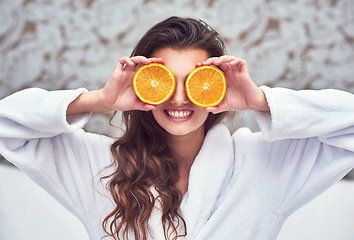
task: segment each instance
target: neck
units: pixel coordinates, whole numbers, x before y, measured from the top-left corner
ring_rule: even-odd
[[[188,185],[189,173],[192,165],[196,157],[200,150],[204,140],[204,131],[202,127],[194,132],[181,136],[171,136],[170,141],[171,147],[173,154],[174,158],[178,161],[179,169],[179,181],[177,184],[177,186],[183,194],[187,191]]]
[[[176,158],[180,167],[185,167],[190,165],[191,166],[194,161],[195,158],[199,152],[203,143],[204,139],[204,133],[202,130],[198,130],[194,132],[186,135],[180,136],[171,136],[170,142],[174,157]]]

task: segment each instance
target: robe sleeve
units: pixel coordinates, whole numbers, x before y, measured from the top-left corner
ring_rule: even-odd
[[[87,90],[83,89],[60,91],[48,91],[36,88],[21,91],[7,97],[0,101],[0,154],[24,172],[39,185],[52,195],[62,204],[82,220],[86,218],[85,214],[90,214],[90,209],[93,209],[94,201],[93,179],[103,167],[108,165],[112,159],[109,150],[112,139],[107,137],[85,132],[82,128],[89,118],[91,113],[78,114],[67,117],[66,112],[68,105],[82,93]]]
[[[253,152],[258,152],[257,169],[258,178],[265,183],[264,194],[270,194],[274,206],[279,206],[285,217],[324,191],[347,174],[354,167],[354,95],[343,91],[335,90],[322,90],[318,91],[310,90],[295,91],[287,89],[262,87],[271,110],[270,112],[256,112],[256,118],[262,131],[263,139],[256,137],[252,138]]]

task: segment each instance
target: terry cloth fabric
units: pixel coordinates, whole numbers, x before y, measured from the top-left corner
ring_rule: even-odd
[[[188,235],[183,239],[204,240],[226,239],[247,240],[270,240],[275,239],[285,219],[294,211],[318,195],[344,176],[354,165],[354,95],[337,90],[305,91],[295,91],[286,89],[262,87],[272,112],[255,112],[256,118],[263,132],[253,133],[248,129],[240,128],[232,136],[224,125],[217,125],[209,131],[191,169],[188,190],[183,199],[181,206],[181,212],[187,224]],[[112,172],[113,168],[105,168],[113,162],[109,147],[115,139],[99,135],[85,132],[81,129],[91,114],[82,114],[66,117],[67,106],[85,90],[56,91],[50,92],[40,89],[29,89],[14,94],[0,101],[0,152],[3,156],[21,169],[82,221],[92,240],[100,239],[104,234],[101,225],[103,220],[113,208],[110,196],[105,187],[107,180],[99,179]],[[149,222],[151,239],[164,239],[159,210],[159,206],[155,206]]]

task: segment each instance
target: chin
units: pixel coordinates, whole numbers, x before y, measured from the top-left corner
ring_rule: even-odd
[[[204,132],[204,126],[203,124],[198,126],[181,126],[182,124],[179,126],[162,126],[162,128],[172,136],[188,136],[199,135]]]
[[[166,130],[170,135],[175,136],[184,136],[189,134],[193,132],[195,132],[195,130],[193,131],[194,130],[182,129],[173,129],[169,130]]]

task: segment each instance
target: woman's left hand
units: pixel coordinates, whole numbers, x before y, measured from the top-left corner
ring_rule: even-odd
[[[212,107],[206,109],[214,114],[226,111],[239,111],[248,110],[265,111],[269,111],[269,107],[266,100],[265,96],[262,90],[254,83],[249,75],[248,70],[248,66],[246,60],[232,56],[226,56],[216,57],[210,58],[196,66],[211,65],[219,66],[224,73],[226,80],[227,88],[225,96],[222,102],[218,106]]]

